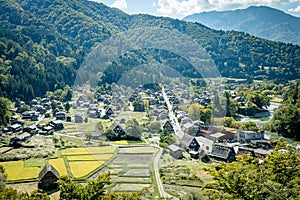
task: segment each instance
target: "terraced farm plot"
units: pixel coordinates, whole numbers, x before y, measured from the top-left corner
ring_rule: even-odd
[[[50,159],[49,162],[55,169],[59,172],[60,176],[68,176],[68,173],[66,168],[65,163],[63,158],[58,158],[56,159]]]
[[[115,163],[119,163],[136,164],[150,164],[152,160],[153,156],[153,154],[124,154],[118,153],[116,159],[112,162]]]
[[[136,154],[143,153],[155,153],[159,150],[157,148],[153,147],[128,147],[124,148],[119,148],[119,153],[131,153],[133,154],[138,153]]]
[[[131,168],[133,169],[128,169],[126,173],[122,176],[137,177],[149,177],[150,175],[149,169],[147,168]]]
[[[117,184],[113,189],[114,191],[123,192],[129,192],[140,191],[145,188],[147,188],[151,186],[150,184]]]
[[[63,156],[74,155],[87,155],[91,153],[86,149],[88,148],[69,148],[67,149],[62,150],[62,154]]]
[[[0,162],[0,166],[1,164],[4,168],[7,175],[7,179],[10,181],[15,180],[20,180],[33,179],[37,178],[40,171],[40,168],[38,167],[24,167],[24,161],[10,161],[8,162]]]
[[[114,146],[103,146],[99,147],[88,147],[87,149],[90,154],[111,154],[109,153],[113,154],[116,150],[116,147]]]
[[[149,178],[143,178],[129,177],[125,177],[111,176],[111,180],[116,183],[151,183],[151,179]]]
[[[67,156],[67,160],[70,161],[106,161],[112,158],[113,156],[113,154],[96,154],[94,155],[77,155]]]
[[[116,151],[116,147],[112,146],[104,146],[100,147],[90,147],[84,148],[86,147],[76,148],[70,148],[62,150],[62,154],[63,156],[76,155],[80,155],[97,154],[112,154]]]
[[[95,170],[102,165],[103,165],[104,162],[98,161],[72,161],[74,162],[69,162],[70,169],[72,174],[75,178],[81,178],[87,175],[93,171]]]

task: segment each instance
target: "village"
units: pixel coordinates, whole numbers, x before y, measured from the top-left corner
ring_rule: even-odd
[[[0,148],[1,158],[0,164],[7,166],[14,162],[25,161],[35,159],[42,162],[32,165],[35,169],[33,174],[20,178],[8,173],[8,181],[11,185],[31,182],[46,190],[55,188],[55,183],[63,174],[72,177],[76,180],[94,179],[100,173],[107,171],[112,171],[114,185],[112,191],[136,191],[148,186],[159,187],[151,180],[151,176],[156,173],[154,165],[164,167],[176,160],[184,160],[204,163],[223,162],[232,162],[240,155],[247,154],[254,157],[263,158],[272,151],[274,146],[272,141],[265,138],[265,132],[261,130],[256,131],[235,129],[191,119],[188,112],[180,108],[184,105],[198,104],[206,108],[212,104],[215,94],[214,90],[196,90],[192,91],[182,84],[177,85],[148,84],[129,89],[121,85],[99,90],[82,88],[73,92],[73,101],[63,102],[47,98],[31,100],[27,105],[22,101],[16,103],[14,113],[10,120],[10,126],[3,128],[1,135],[2,147]],[[76,172],[77,168],[87,165],[92,162],[97,163],[83,172]],[[233,91],[232,98],[242,101]],[[156,192],[160,195],[165,194],[163,190]],[[160,180],[156,180],[156,184],[162,184]],[[130,181],[124,181],[125,176]],[[141,159],[132,159],[137,156]],[[155,162],[156,157],[161,158]],[[220,86],[221,82],[214,85]]]

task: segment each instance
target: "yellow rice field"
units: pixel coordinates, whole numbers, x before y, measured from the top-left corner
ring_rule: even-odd
[[[111,159],[113,156],[113,154],[96,154],[92,155],[77,155],[67,156],[67,160],[70,161],[85,161],[89,160],[91,161],[95,161],[99,160],[104,161]]]
[[[100,147],[88,147],[87,149],[90,154],[108,154],[112,153],[111,154],[115,152],[116,151],[116,147],[114,146],[102,146]]]
[[[75,178],[79,178],[83,177],[87,175],[91,172],[93,171],[102,165],[103,165],[103,162],[99,161],[72,161],[74,162],[69,162],[70,169],[72,174]]]
[[[10,180],[18,180],[33,179],[38,178],[38,175],[40,171],[40,168],[38,167],[29,167],[25,168],[24,165],[24,161],[11,161],[7,162],[0,162],[0,166],[1,165],[5,168],[5,172],[7,175],[7,179]]]
[[[68,174],[66,168],[65,163],[63,158],[58,158],[56,159],[50,159],[49,162],[55,169],[59,172],[60,176],[68,176]]]
[[[110,153],[114,153],[116,149],[116,147],[112,146],[101,146],[103,147],[98,147],[76,148],[70,148],[62,150],[62,154],[63,156],[76,155],[84,155],[93,154]]]

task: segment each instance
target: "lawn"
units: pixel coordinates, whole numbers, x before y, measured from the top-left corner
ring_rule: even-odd
[[[7,178],[9,181],[20,180],[33,179],[37,178],[40,171],[40,168],[38,167],[24,167],[24,162],[22,161],[12,161],[8,162],[0,162],[0,166],[1,164],[5,169],[5,173],[7,174]]]
[[[97,161],[72,161],[74,162],[69,162],[70,169],[72,174],[75,178],[81,178],[87,175],[101,166],[105,162]]]
[[[68,173],[66,168],[65,163],[63,158],[58,158],[56,159],[50,159],[49,162],[55,169],[59,172],[60,176],[66,176],[64,175],[68,176]]]

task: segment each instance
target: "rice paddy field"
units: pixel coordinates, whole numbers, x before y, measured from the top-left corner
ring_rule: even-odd
[[[80,178],[80,179],[85,178],[96,170],[100,168],[103,164],[114,157],[117,148],[113,146],[103,146],[99,147],[91,147],[83,148],[85,147],[77,148],[57,149],[55,156],[49,159],[43,158],[33,158],[25,160],[2,162],[0,162],[0,165],[3,165],[8,176],[8,181],[15,181],[36,180],[41,170],[46,164],[48,162],[59,172],[60,176],[69,176],[75,178],[75,179]]]
[[[5,172],[7,175],[7,181],[28,180],[37,178],[40,171],[40,167],[25,167],[24,165],[24,161],[10,161],[8,162],[0,162],[0,166],[1,165],[5,168]]]

